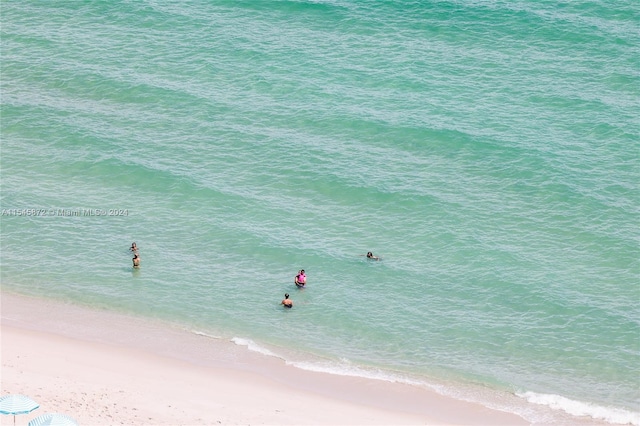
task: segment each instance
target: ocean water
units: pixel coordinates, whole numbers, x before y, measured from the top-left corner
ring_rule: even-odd
[[[636,0],[555,2],[549,1],[206,1],[3,2],[0,6],[1,184],[1,275],[3,289],[162,320],[217,339],[226,339],[308,369],[407,382],[523,415],[532,423],[570,424],[593,421],[640,425],[640,4]],[[142,268],[133,271],[128,247],[134,241],[139,245]],[[298,291],[292,279],[301,267],[308,272],[308,287]],[[278,305],[287,291],[296,305],[288,312]],[[383,259],[370,262],[361,255],[370,250]]]

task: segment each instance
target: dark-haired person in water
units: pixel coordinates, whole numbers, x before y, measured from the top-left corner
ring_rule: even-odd
[[[294,281],[297,287],[304,287],[306,284],[306,275],[304,269],[300,270],[298,274],[295,276]]]
[[[132,258],[133,263],[133,267],[137,269],[138,268],[140,268],[140,258],[138,254],[136,253],[135,252],[133,259]]]
[[[362,255],[360,256],[365,256],[369,259],[376,260],[380,260],[380,258],[376,256],[375,257],[371,251],[368,251],[366,255]]]
[[[285,294],[285,299],[282,300],[281,304],[286,308],[292,308],[293,304],[292,300],[289,299],[289,294]]]

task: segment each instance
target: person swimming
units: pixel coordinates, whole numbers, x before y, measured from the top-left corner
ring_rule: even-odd
[[[306,284],[306,275],[304,269],[301,269],[298,274],[295,276],[294,281],[297,287],[304,287]]]
[[[376,256],[375,257],[371,251],[369,251],[368,253],[367,251],[366,257],[369,259],[376,260],[380,260],[380,258]]]
[[[289,299],[289,294],[285,294],[285,298],[282,300],[281,304],[286,308],[292,308],[293,304],[292,300]]]
[[[130,251],[135,252],[139,251],[138,250],[137,246],[135,242],[133,242],[130,248]]]

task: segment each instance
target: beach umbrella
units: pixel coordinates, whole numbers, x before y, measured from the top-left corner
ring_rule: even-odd
[[[28,424],[28,426],[78,426],[78,424],[74,419],[69,416],[64,414],[52,413],[48,413],[39,416],[31,420]]]
[[[26,414],[38,408],[40,405],[30,398],[26,396],[18,394],[11,394],[0,397],[0,414],[14,415],[14,426],[15,424],[15,415],[22,414]]]

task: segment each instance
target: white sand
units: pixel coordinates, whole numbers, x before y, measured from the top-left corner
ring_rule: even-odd
[[[282,360],[257,354],[227,342],[220,342],[163,325],[136,320],[122,315],[2,293],[2,369],[0,394],[23,393],[40,403],[40,408],[29,414],[16,416],[16,425],[24,425],[40,414],[58,412],[70,415],[82,425],[260,425],[417,425],[421,424],[520,425],[528,424],[518,416],[445,397],[425,389],[403,384],[305,371],[286,365]],[[0,424],[13,425],[13,416],[0,416]]]

